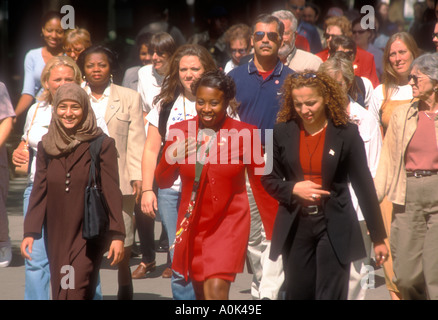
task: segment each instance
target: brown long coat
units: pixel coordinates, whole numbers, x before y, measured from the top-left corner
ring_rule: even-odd
[[[83,142],[74,151],[66,156],[51,159],[47,164],[44,149],[40,142],[38,149],[35,180],[29,203],[29,208],[24,223],[24,236],[40,237],[43,224],[46,237],[46,246],[50,267],[53,299],[91,299],[94,295],[100,263],[108,241],[88,242],[82,238],[82,229],[84,210],[84,193],[88,180],[91,159],[89,152],[89,142]],[[107,137],[103,141],[100,155],[101,161],[101,180],[102,190],[109,207],[109,230],[108,239],[124,239],[125,232],[122,214],[122,196],[119,186],[117,155],[114,139]],[[65,289],[67,283],[69,288]]]

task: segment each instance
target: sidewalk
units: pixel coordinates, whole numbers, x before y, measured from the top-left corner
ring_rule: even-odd
[[[24,261],[20,254],[19,248],[22,238],[23,215],[22,212],[22,197],[26,182],[26,178],[19,177],[10,181],[9,191],[7,205],[9,220],[9,231],[13,249],[13,258],[10,266],[6,268],[0,268],[0,300],[22,300],[24,296]],[[134,288],[134,300],[172,300],[170,284],[170,279],[162,279],[161,274],[164,269],[167,258],[167,253],[156,253],[156,259],[157,267],[155,271],[149,274],[146,279],[133,280]],[[115,300],[117,296],[117,269],[109,266],[105,258],[100,272],[102,291],[104,300]],[[250,289],[252,275],[247,273],[246,267],[243,274],[238,274],[236,280],[231,286],[230,295],[230,299],[235,300],[251,300]],[[376,288],[368,290],[366,300],[389,300],[389,295],[384,283],[383,273],[382,269],[378,269],[375,276]],[[139,256],[131,259],[131,269],[133,272],[140,261]],[[161,231],[161,224],[156,223],[155,232],[156,240],[159,236]]]

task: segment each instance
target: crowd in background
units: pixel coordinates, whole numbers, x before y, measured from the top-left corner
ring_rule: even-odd
[[[323,17],[316,1],[285,0],[283,6],[274,12],[264,12],[248,24],[240,22],[229,26],[227,9],[215,5],[208,13],[208,29],[185,37],[179,29],[163,21],[149,24],[137,32],[134,58],[123,71],[116,51],[93,40],[93,34],[81,27],[65,30],[61,26],[62,15],[57,11],[45,13],[41,22],[43,45],[28,52],[25,57],[23,89],[14,107],[4,84],[0,88],[1,193],[0,198],[0,267],[8,267],[12,257],[6,210],[9,162],[5,144],[19,115],[26,118],[20,140],[10,155],[14,170],[23,167],[28,183],[23,196],[24,236],[21,251],[25,259],[25,299],[102,299],[98,267],[106,250],[118,269],[118,299],[133,299],[133,281],[139,281],[156,268],[155,252],[168,252],[167,265],[161,277],[169,278],[174,299],[227,299],[230,286],[246,262],[253,274],[250,293],[254,299],[364,299],[366,292],[361,282],[365,265],[383,266],[387,287],[392,299],[438,299],[436,281],[438,253],[433,241],[438,235],[433,222],[438,212],[438,198],[433,191],[438,171],[437,129],[438,100],[438,1],[416,2],[413,21],[408,25],[389,20],[389,3],[377,3],[374,16],[332,6]],[[110,137],[102,144],[102,188],[110,204],[109,237],[92,243],[81,238],[83,203],[70,199],[87,182],[91,158],[82,154],[100,134]],[[228,138],[217,133],[223,129],[241,132],[261,130],[261,137],[251,134],[251,144],[261,148],[251,155],[239,149],[238,164],[179,164],[203,148],[192,141],[203,140],[206,156],[223,153]],[[82,271],[78,275],[79,291],[61,288],[58,268],[66,263]],[[132,273],[129,267],[129,260],[136,252],[142,260]],[[158,221],[162,225],[159,245],[155,244],[154,224]],[[76,214],[71,220],[57,217],[67,207]],[[273,169],[262,176],[253,173],[264,165]],[[182,141],[172,135],[173,128],[185,133]],[[190,135],[190,123],[197,123],[195,136]],[[215,131],[217,136],[205,134],[204,129]]]

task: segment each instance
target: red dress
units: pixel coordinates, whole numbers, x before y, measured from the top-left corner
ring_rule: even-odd
[[[271,234],[278,206],[278,202],[269,195],[262,186],[260,180],[261,175],[253,174],[263,172],[264,165],[263,155],[257,131],[253,131],[257,127],[226,117],[221,130],[217,133],[202,171],[196,204],[188,229],[181,235],[181,242],[175,246],[172,268],[179,273],[196,281],[203,281],[209,278],[218,278],[233,281],[237,272],[243,272],[250,227],[250,213],[246,187],[246,172],[248,176],[267,233]],[[168,141],[164,149],[162,158],[155,172],[155,177],[159,188],[169,188],[180,174],[182,183],[181,203],[179,208],[177,225],[178,229],[187,209],[190,199],[195,178],[195,163],[186,158],[184,164],[169,164],[166,160],[166,150],[174,141]],[[169,137],[176,128],[184,133],[185,137],[197,135],[198,116],[193,119],[178,123],[171,127]]]

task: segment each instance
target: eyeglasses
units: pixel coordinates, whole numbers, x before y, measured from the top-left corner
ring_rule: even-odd
[[[317,75],[314,73],[310,73],[310,72],[308,73],[295,73],[291,74],[291,77],[295,79],[297,79],[301,77],[305,79],[310,79],[317,78]]]
[[[241,55],[245,55],[247,53],[247,49],[231,49],[231,53],[234,54],[239,53]]]
[[[266,34],[269,40],[274,42],[278,41],[279,37],[279,34],[275,32],[268,32],[258,31],[254,33],[253,38],[254,36],[254,41],[258,42],[264,39],[264,38]]]
[[[432,39],[437,38],[438,38],[438,33],[432,33]]]
[[[83,51],[84,51],[84,48],[77,49],[75,48],[64,48],[64,52],[68,54],[68,53],[72,53],[73,52],[78,55]]]
[[[325,32],[323,36],[324,36],[325,39],[330,39],[328,38],[333,37],[340,36],[335,34],[330,34]]]
[[[408,76],[408,80],[410,83],[411,79],[413,81],[415,85],[418,85],[418,80],[422,78],[425,78],[423,77],[419,77],[415,75],[409,74]]]
[[[358,34],[362,34],[368,31],[366,30],[353,30],[352,33],[354,35]]]
[[[298,10],[303,11],[305,8],[305,6],[300,6],[289,4],[289,7],[294,10]]]

